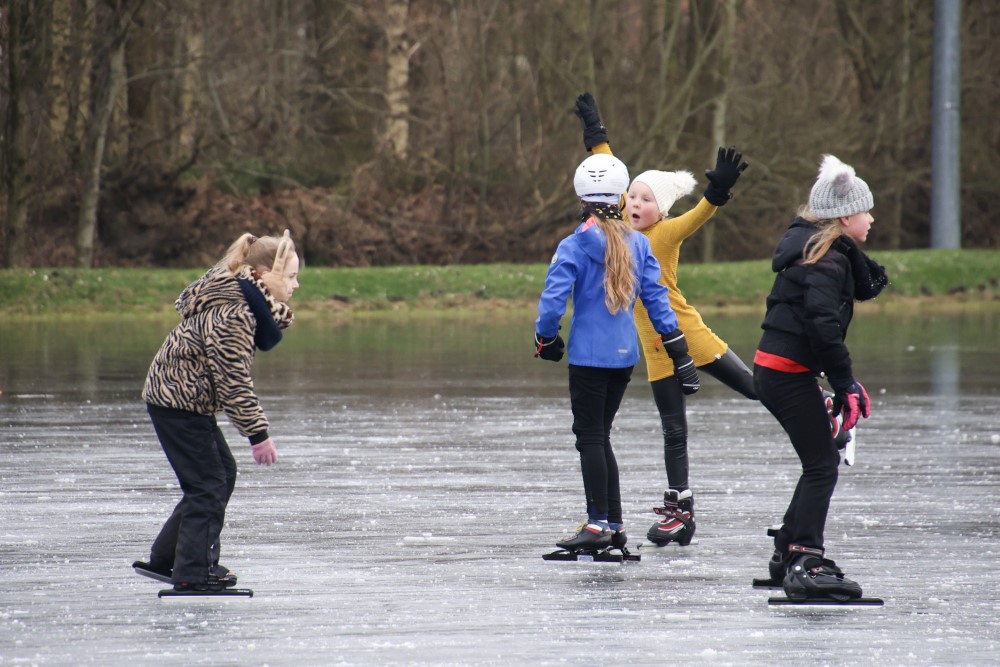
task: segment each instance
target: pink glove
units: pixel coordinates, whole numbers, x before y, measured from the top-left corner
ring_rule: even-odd
[[[266,440],[251,446],[252,454],[254,459],[257,464],[271,465],[277,461],[276,449],[272,438]]]
[[[870,415],[870,399],[864,387],[858,382],[852,380],[851,384],[845,389],[836,391],[833,403],[833,413],[842,415],[843,429],[849,431],[855,426],[861,417],[867,419]]]

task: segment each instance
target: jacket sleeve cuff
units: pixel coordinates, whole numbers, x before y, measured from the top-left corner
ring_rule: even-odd
[[[248,438],[251,446],[261,443],[269,438],[268,432],[266,430],[252,435]]]

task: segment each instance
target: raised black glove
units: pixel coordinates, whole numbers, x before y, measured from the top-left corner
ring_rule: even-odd
[[[727,149],[719,147],[715,169],[704,171],[709,184],[704,193],[704,197],[712,204],[716,206],[724,206],[732,196],[731,190],[744,170],[748,168],[748,163],[742,162],[742,154],[736,151],[736,147],[732,146]]]
[[[543,337],[536,332],[534,336],[535,350],[535,357],[555,362],[560,361],[564,354],[565,344],[562,338],[558,335],[548,338]]]
[[[688,346],[684,334],[679,330],[675,330],[672,334],[660,335],[664,348],[674,365],[674,374],[680,383],[684,394],[689,395],[697,392],[700,388],[700,379],[695,365],[688,353]]]
[[[839,380],[829,379],[835,391],[832,410],[834,415],[840,414],[842,418],[842,429],[849,431],[855,426],[861,417],[868,419],[871,413],[871,406],[869,397],[864,387],[858,382],[852,378]]]
[[[576,99],[574,112],[580,119],[583,131],[584,146],[589,152],[595,146],[609,141],[607,131],[601,120],[595,100],[589,92],[585,92]]]

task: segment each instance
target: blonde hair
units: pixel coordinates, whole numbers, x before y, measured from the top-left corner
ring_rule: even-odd
[[[294,244],[287,230],[282,237],[272,236],[257,237],[249,233],[244,233],[228,248],[223,258],[216,264],[216,268],[220,269],[231,275],[237,275],[244,266],[250,266],[253,270],[264,269],[271,270],[280,251],[283,257],[287,257],[289,253],[296,253]]]
[[[828,252],[831,247],[844,233],[844,228],[839,218],[819,218],[810,212],[807,206],[799,210],[799,216],[816,226],[816,230],[807,241],[804,247],[803,264],[808,265],[814,264]]]
[[[605,304],[611,314],[628,310],[634,301],[636,280],[633,256],[630,248],[625,239],[625,235],[632,233],[631,226],[622,220],[602,217],[595,212],[592,215],[598,226],[604,233],[607,240],[605,256],[605,274],[604,278]]]

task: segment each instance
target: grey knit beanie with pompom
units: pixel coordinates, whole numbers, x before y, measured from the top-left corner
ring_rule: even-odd
[[[871,210],[874,206],[873,194],[865,181],[856,176],[854,168],[844,163],[832,155],[824,155],[816,182],[811,189],[808,205],[811,213],[820,219],[830,219],[849,216]]]

